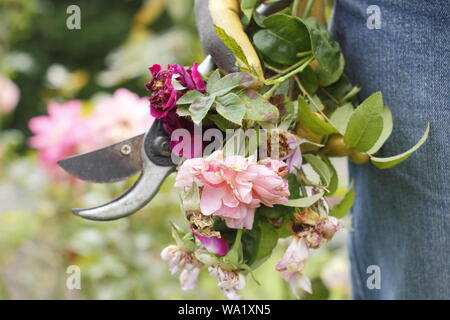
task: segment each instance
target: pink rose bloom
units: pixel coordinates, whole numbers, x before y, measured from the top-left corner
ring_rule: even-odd
[[[253,156],[247,158],[240,156],[234,156],[224,157],[223,151],[217,151],[206,158],[197,158],[186,160],[179,169],[176,179],[175,186],[181,188],[190,188],[194,183],[202,189],[200,203],[201,212],[205,215],[215,215],[221,217],[229,228],[242,229],[252,229],[255,211],[262,203],[268,206],[287,203],[289,195],[288,182],[279,175],[282,164],[271,163],[268,167],[266,163],[258,164]]]
[[[284,176],[287,171],[287,166],[283,161],[271,160],[269,165],[257,165],[251,167],[257,172],[257,176],[253,181],[253,194],[265,205],[271,207],[276,204],[287,204],[289,195],[288,181],[283,179],[280,175]]]
[[[280,272],[283,279],[289,283],[291,287],[292,292],[299,298],[299,288],[309,293],[312,293],[311,283],[308,277],[302,274],[305,265],[308,258],[308,248],[303,238],[294,237],[292,241],[281,260],[280,260],[276,266],[276,270]]]
[[[10,80],[0,75],[0,113],[8,114],[12,112],[16,107],[19,101],[20,96],[20,92],[18,87]]]
[[[34,136],[29,139],[30,146],[39,150],[39,158],[41,162],[45,167],[50,168],[56,167],[57,161],[72,155],[82,152],[87,151],[90,147],[92,137],[91,133],[92,131],[90,125],[82,115],[82,106],[80,101],[76,100],[72,100],[62,104],[55,102],[50,102],[48,106],[48,115],[39,116],[32,118],[29,122],[29,127]]]
[[[146,132],[152,125],[154,118],[148,116],[148,102],[146,98],[141,98],[136,94],[124,88],[120,88],[115,91],[113,95],[105,98],[101,98],[95,105],[93,113],[87,117],[95,133],[92,137],[94,139],[96,147],[101,147],[121,141]]]

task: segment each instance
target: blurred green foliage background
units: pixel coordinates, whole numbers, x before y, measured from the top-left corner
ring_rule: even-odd
[[[86,102],[102,92],[111,93],[119,87],[127,88],[141,96],[146,96],[144,84],[149,80],[148,67],[154,64],[182,63],[188,65],[204,57],[196,34],[192,0],[154,0],[140,1],[124,0],[100,1],[0,0],[0,75],[12,80],[20,89],[20,100],[14,112],[0,115],[0,299],[222,299],[223,295],[217,287],[217,282],[206,273],[201,276],[198,290],[184,292],[179,289],[177,276],[170,276],[167,266],[159,257],[160,250],[172,242],[170,234],[170,220],[185,226],[178,202],[178,194],[173,188],[173,179],[167,179],[159,194],[145,209],[129,218],[113,222],[89,222],[73,216],[69,208],[91,206],[108,201],[125,190],[130,182],[120,183],[110,186],[89,184],[83,185],[51,180],[39,166],[35,152],[27,147],[26,139],[30,134],[27,124],[31,117],[45,113],[49,100],[64,101],[75,98]],[[307,266],[305,273],[313,279],[314,295],[305,295],[304,299],[347,299],[349,294],[348,271],[345,243],[345,232],[340,232],[328,246],[314,253]],[[243,295],[244,299],[293,299],[288,287],[273,268],[285,250],[287,243],[280,243],[274,255],[254,274],[261,286],[249,277]],[[82,283],[80,290],[70,290],[66,288],[67,269],[71,264],[81,267]],[[81,9],[81,30],[69,30],[66,26],[67,6],[77,4]]]

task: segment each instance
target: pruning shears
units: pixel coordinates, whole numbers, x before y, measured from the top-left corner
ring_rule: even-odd
[[[94,151],[61,160],[57,163],[68,173],[82,180],[98,183],[111,183],[121,181],[131,177],[141,172],[140,176],[136,181],[125,193],[108,203],[96,207],[83,209],[72,209],[74,214],[86,219],[103,221],[119,219],[133,214],[147,204],[157,193],[161,185],[170,173],[174,172],[176,167],[171,158],[170,143],[170,138],[163,128],[160,120],[156,119],[147,133],[143,134]],[[204,75],[211,71],[215,64],[227,72],[233,72],[235,67],[235,59],[215,33],[211,19],[208,15],[204,15],[204,9],[208,4],[208,0],[196,0],[196,12],[198,20],[198,28],[206,51],[208,55],[199,67],[199,72]],[[288,6],[292,0],[284,0],[268,5],[261,5],[256,9],[260,14],[267,15],[280,10]],[[212,42],[221,46],[220,55],[216,51],[217,47],[213,46]],[[215,52],[211,52],[210,48],[214,48]]]

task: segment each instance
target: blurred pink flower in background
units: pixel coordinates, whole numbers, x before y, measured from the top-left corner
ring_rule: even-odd
[[[115,91],[113,95],[99,99],[95,104],[93,112],[88,116],[88,120],[93,131],[92,139],[94,140],[96,147],[101,147],[121,141],[146,132],[153,123],[154,118],[148,115],[148,102],[146,98],[141,98],[136,94],[124,88],[120,88]]]
[[[266,162],[262,164],[257,163],[254,157],[231,156],[225,157],[222,151],[216,151],[208,157],[191,159],[184,161],[177,174],[175,186],[181,188],[191,187],[194,182],[202,188],[200,203],[201,212],[205,215],[215,215],[221,217],[230,228],[241,229],[252,229],[255,211],[261,204],[272,206],[276,204],[285,204],[288,200],[289,194],[288,183],[279,173],[286,173],[285,164],[274,159],[268,166]]]
[[[0,75],[0,114],[8,114],[12,112],[16,107],[19,101],[20,96],[20,92],[18,87],[11,80]]]
[[[118,89],[113,95],[99,100],[95,103],[93,112],[87,115],[83,114],[82,103],[78,100],[71,100],[64,103],[52,102],[48,103],[48,114],[32,118],[29,123],[29,127],[34,136],[29,139],[29,146],[39,150],[39,160],[54,178],[61,178],[61,171],[57,165],[57,161],[73,155],[93,150],[146,132],[153,122],[153,118],[148,116],[147,98],[142,98],[126,89]]]
[[[90,125],[82,115],[82,103],[78,100],[72,100],[65,103],[50,102],[48,106],[48,115],[39,116],[32,118],[29,122],[29,127],[34,136],[29,139],[30,146],[39,150],[39,160],[46,169],[51,169],[56,167],[57,161],[74,154],[87,151],[90,145],[92,129]]]

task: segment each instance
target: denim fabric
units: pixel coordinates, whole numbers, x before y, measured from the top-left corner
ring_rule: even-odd
[[[355,181],[357,200],[352,212],[355,231],[350,233],[350,253],[353,295],[355,299],[450,299],[450,84],[450,0],[371,0],[336,0],[331,27],[335,39],[339,41],[346,59],[346,73],[353,83],[363,87],[359,98],[363,99],[378,90],[383,91],[385,103],[391,107],[394,119],[394,132],[378,155],[382,157],[395,155],[408,149],[415,144],[424,132],[427,120],[431,121],[431,131],[428,141],[417,153],[400,165],[392,169],[380,170],[369,164],[361,166],[351,165],[350,172]],[[378,5],[381,11],[381,29],[368,29],[367,24],[367,9],[369,5]],[[381,273],[381,289],[369,289],[367,285],[368,274],[366,269],[371,265],[379,265]]]

